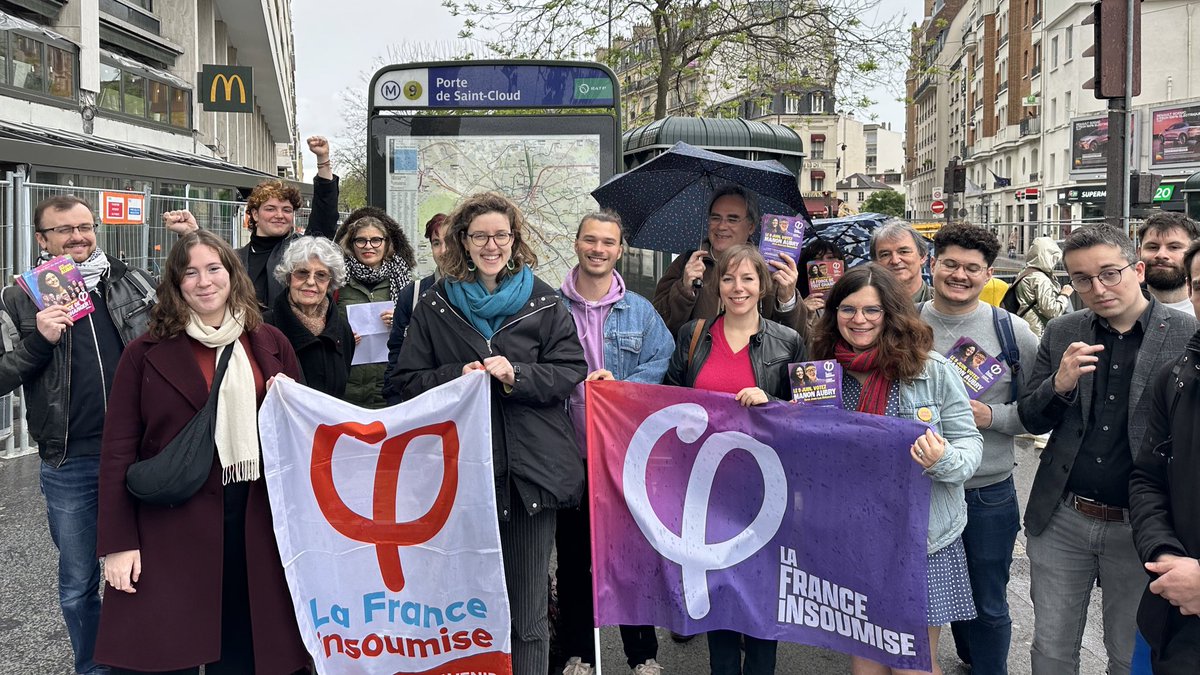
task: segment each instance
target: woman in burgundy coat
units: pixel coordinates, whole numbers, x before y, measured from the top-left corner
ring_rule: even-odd
[[[262,322],[251,283],[230,245],[203,229],[182,237],[170,252],[147,334],[125,348],[112,385],[101,454],[97,552],[105,557],[105,590],[96,649],[96,661],[113,666],[115,672],[197,672],[203,663],[207,673],[288,674],[307,669],[310,661],[301,641],[274,537],[258,444],[257,411],[272,377],[280,373],[296,379],[300,373],[292,346],[278,330]],[[219,392],[215,455],[209,479],[190,500],[172,509],[139,502],[126,490],[125,473],[133,462],[156,455],[206,403],[220,348],[234,348]]]

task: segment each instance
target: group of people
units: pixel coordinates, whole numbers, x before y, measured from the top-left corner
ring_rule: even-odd
[[[1158,673],[1195,672],[1200,663],[1200,542],[1196,537],[1194,425],[1200,334],[1178,293],[1200,305],[1200,247],[1195,223],[1174,213],[1151,217],[1139,232],[1140,250],[1125,233],[1104,225],[1078,229],[1064,241],[1061,259],[1086,310],[1046,319],[1040,338],[1024,319],[979,300],[1001,245],[989,230],[948,224],[929,242],[903,222],[881,227],[871,241],[872,262],[849,269],[828,291],[806,295],[794,258],[764,259],[752,242],[760,217],[755,194],[738,187],[719,188],[710,203],[706,243],[674,260],[649,300],[629,290],[616,268],[625,248],[620,215],[603,210],[583,217],[574,240],[578,262],[558,289],[536,275],[537,253],[521,208],[499,193],[476,193],[425,225],[437,271],[416,281],[414,253],[400,226],[381,209],[360,209],[337,225],[337,185],[324,139],[312,138],[317,163],[312,216],[303,236],[293,226],[301,195],[280,181],[261,184],[248,199],[250,242],[236,250],[181,211],[163,215],[178,237],[158,280],[105,254],[97,244],[90,205],[73,196],[54,197],[37,206],[34,225],[43,258],[72,257],[97,310],[73,322],[60,304],[39,311],[19,289],[0,294],[0,321],[16,334],[0,360],[0,391],[25,386],[30,434],[38,441],[51,534],[60,553],[60,599],[79,672],[292,673],[310,669],[279,560],[257,439],[257,409],[274,377],[283,375],[368,409],[401,402],[478,369],[491,377],[493,457],[501,547],[512,621],[514,673],[585,675],[595,663],[583,387],[591,379],[693,387],[722,393],[746,407],[791,399],[788,364],[825,358],[841,364],[843,408],[925,422],[929,429],[910,442],[909,457],[932,483],[927,536],[929,638],[936,645],[942,627],[950,623],[960,658],[978,673],[1005,673],[1012,638],[1006,588],[1021,514],[1013,481],[1015,435],[1050,432],[1025,513],[1035,619],[1032,659],[1034,673],[1076,672],[1091,586],[1102,583],[1109,673],[1130,672],[1138,613]],[[128,467],[161,451],[205,404],[218,371],[216,452],[208,479],[194,496],[174,509],[140,502],[124,487]],[[777,643],[731,631],[706,634],[713,675],[774,673]],[[946,355],[963,336],[1008,366],[994,385],[972,400]],[[388,362],[352,365],[356,341],[347,306],[382,301],[378,319],[389,332]],[[629,668],[637,675],[661,674],[654,626],[622,626],[619,631]],[[558,645],[566,662],[551,664],[548,573],[557,547]],[[890,672],[878,663],[854,656],[854,674]],[[99,601],[100,555],[108,590]]]

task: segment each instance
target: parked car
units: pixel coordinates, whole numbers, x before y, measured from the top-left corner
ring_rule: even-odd
[[[1170,143],[1179,146],[1188,146],[1191,140],[1200,140],[1200,126],[1193,125],[1186,121],[1179,121],[1166,128],[1159,136],[1163,145]]]
[[[1081,138],[1078,142],[1078,147],[1085,152],[1097,152],[1102,151],[1107,144],[1109,139],[1107,128],[1101,128]]]

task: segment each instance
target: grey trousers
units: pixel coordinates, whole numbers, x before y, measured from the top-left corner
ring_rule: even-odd
[[[514,675],[546,675],[549,669],[549,628],[548,615],[550,559],[555,537],[556,511],[547,509],[530,516],[513,487],[509,521],[500,521],[500,537],[512,623],[512,655]]]

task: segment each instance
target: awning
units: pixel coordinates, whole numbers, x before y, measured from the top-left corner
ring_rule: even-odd
[[[115,63],[125,69],[138,74],[147,75],[155,79],[161,80],[181,89],[192,90],[191,84],[166,71],[155,68],[109,50],[100,49],[101,56]]]
[[[814,179],[825,179],[825,172],[822,170],[811,170],[811,177]]]
[[[8,14],[0,10],[0,31],[4,31],[18,29],[40,34],[55,40],[60,40],[78,46],[77,42],[63,35],[42,26]]]
[[[826,139],[824,134],[812,134],[810,138],[812,143],[825,142]]]
[[[829,217],[826,200],[822,198],[805,198],[805,205],[810,214],[813,218],[822,217]],[[836,209],[837,201],[831,197],[829,201],[829,206]]]

